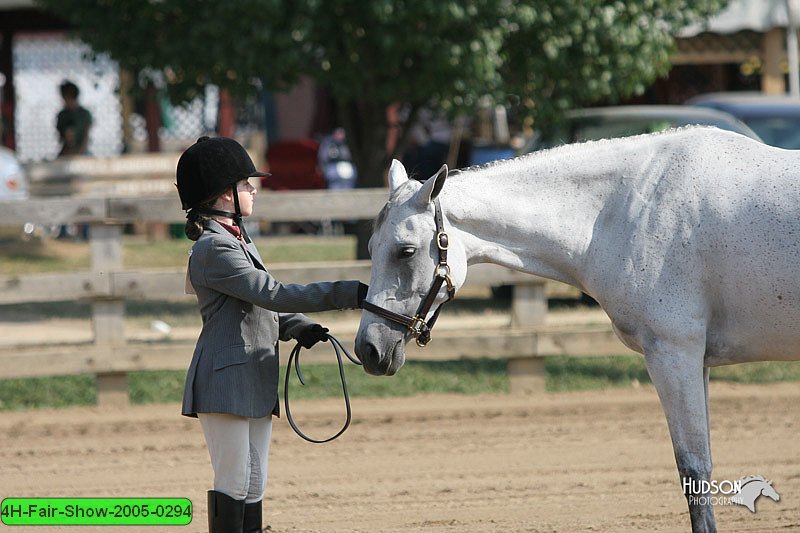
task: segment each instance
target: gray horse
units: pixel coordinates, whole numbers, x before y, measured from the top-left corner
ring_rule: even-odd
[[[372,271],[368,300],[356,338],[356,351],[369,374],[392,375],[404,364],[406,341],[428,335],[432,313],[426,308],[420,317],[414,315],[436,279],[432,311],[463,284],[469,264],[489,262],[571,284],[595,298],[611,318],[616,334],[629,348],[642,353],[666,415],[681,479],[710,480],[712,470],[708,407],[708,367],[751,361],[800,359],[800,153],[773,148],[736,134],[706,127],[692,127],[656,134],[565,146],[503,162],[463,170],[449,179],[446,166],[424,183],[409,180],[401,163],[394,161],[389,171],[390,199],[379,216],[371,243]],[[686,490],[693,532],[716,531],[713,510],[705,498]],[[442,268],[442,239],[446,249],[446,267]],[[437,203],[442,214],[436,223]]]

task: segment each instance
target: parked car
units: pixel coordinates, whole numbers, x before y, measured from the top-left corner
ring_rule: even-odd
[[[28,198],[27,176],[24,170],[13,151],[7,148],[0,146],[0,200],[23,200]]]
[[[791,97],[787,95],[767,95],[756,92],[724,92],[722,93],[709,93],[692,98],[685,103],[690,105],[724,111],[736,117],[745,123],[761,137],[766,144],[788,149],[800,149],[800,99]]]
[[[670,128],[691,125],[709,125],[736,132],[760,141],[760,136],[744,123],[731,115],[722,111],[692,106],[668,105],[616,106],[597,108],[588,108],[570,111],[556,127],[549,129],[547,133],[535,135],[526,143],[520,153],[526,153],[563,144],[593,140],[628,136],[662,131]]]

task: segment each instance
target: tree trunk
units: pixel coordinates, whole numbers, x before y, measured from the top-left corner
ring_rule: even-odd
[[[13,64],[12,43],[13,33],[10,31],[4,31],[0,36],[0,73],[5,77],[5,83],[2,87],[2,94],[0,94],[0,134],[0,144],[12,150],[16,150],[15,135],[15,103],[16,99],[14,85],[14,80],[13,76],[14,72]]]
[[[160,152],[160,144],[159,131],[162,125],[161,118],[161,113],[157,98],[157,92],[155,87],[152,83],[147,86],[145,93],[145,115],[146,129],[148,137],[148,152]]]
[[[365,188],[386,187],[385,174],[390,160],[386,145],[387,139],[386,106],[382,104],[371,105],[360,102],[338,102],[339,116],[346,133],[348,144],[353,162],[358,174],[358,187]],[[355,232],[357,239],[357,258],[362,259],[368,259],[369,255],[367,245],[372,232],[372,220],[362,220],[357,222]]]
[[[235,133],[236,114],[235,105],[228,89],[222,88],[219,93],[218,127],[217,128],[219,135],[225,137],[233,137]]]

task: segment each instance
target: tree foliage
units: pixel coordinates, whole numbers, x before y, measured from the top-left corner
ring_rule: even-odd
[[[206,82],[229,88],[235,94],[246,94],[261,84],[273,89],[287,88],[301,76],[309,76],[331,91],[364,186],[381,185],[390,154],[386,150],[386,107],[399,103],[406,106],[412,121],[420,107],[431,106],[455,113],[472,111],[481,98],[512,105],[540,124],[546,124],[564,110],[602,100],[611,102],[643,91],[657,76],[667,73],[674,32],[685,24],[701,20],[723,7],[727,0],[584,0],[573,2],[538,0],[242,0],[227,2],[200,0],[38,0],[43,7],[72,23],[78,35],[97,51],[108,52],[124,67],[143,75],[162,75],[175,100],[191,99]],[[396,125],[402,139],[408,123]]]

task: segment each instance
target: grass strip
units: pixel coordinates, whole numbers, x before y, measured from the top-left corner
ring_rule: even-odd
[[[90,243],[84,240],[35,239],[23,240],[19,236],[0,229],[0,248],[3,252],[0,262],[0,271],[5,275],[18,275],[88,270],[91,262]],[[255,241],[265,262],[342,261],[355,259],[356,239],[352,236],[292,236],[288,237],[257,237]],[[194,243],[185,238],[150,240],[140,236],[125,235],[122,239],[122,252],[123,264],[127,269],[150,268],[181,268],[186,266],[188,259],[188,251]]]
[[[346,377],[351,397],[401,397],[424,393],[487,394],[506,394],[509,388],[505,360],[471,359],[469,360],[427,362],[409,361],[398,374],[390,378],[369,376],[360,368],[350,364],[346,365]],[[546,389],[551,392],[560,392],[628,387],[650,382],[642,357],[632,356],[577,358],[562,357],[546,357]],[[95,377],[88,375],[0,380],[0,410],[14,410],[92,405],[96,402]],[[181,402],[186,371],[143,371],[129,373],[130,401],[134,404]],[[800,381],[800,364],[789,362],[763,362],[716,368],[711,371],[711,380],[741,383],[767,383],[787,381]],[[304,365],[302,369],[307,385],[302,387],[295,377],[291,378],[292,399],[311,399],[341,396],[338,368],[334,365],[319,365]],[[281,398],[283,385],[283,368],[281,372]]]

